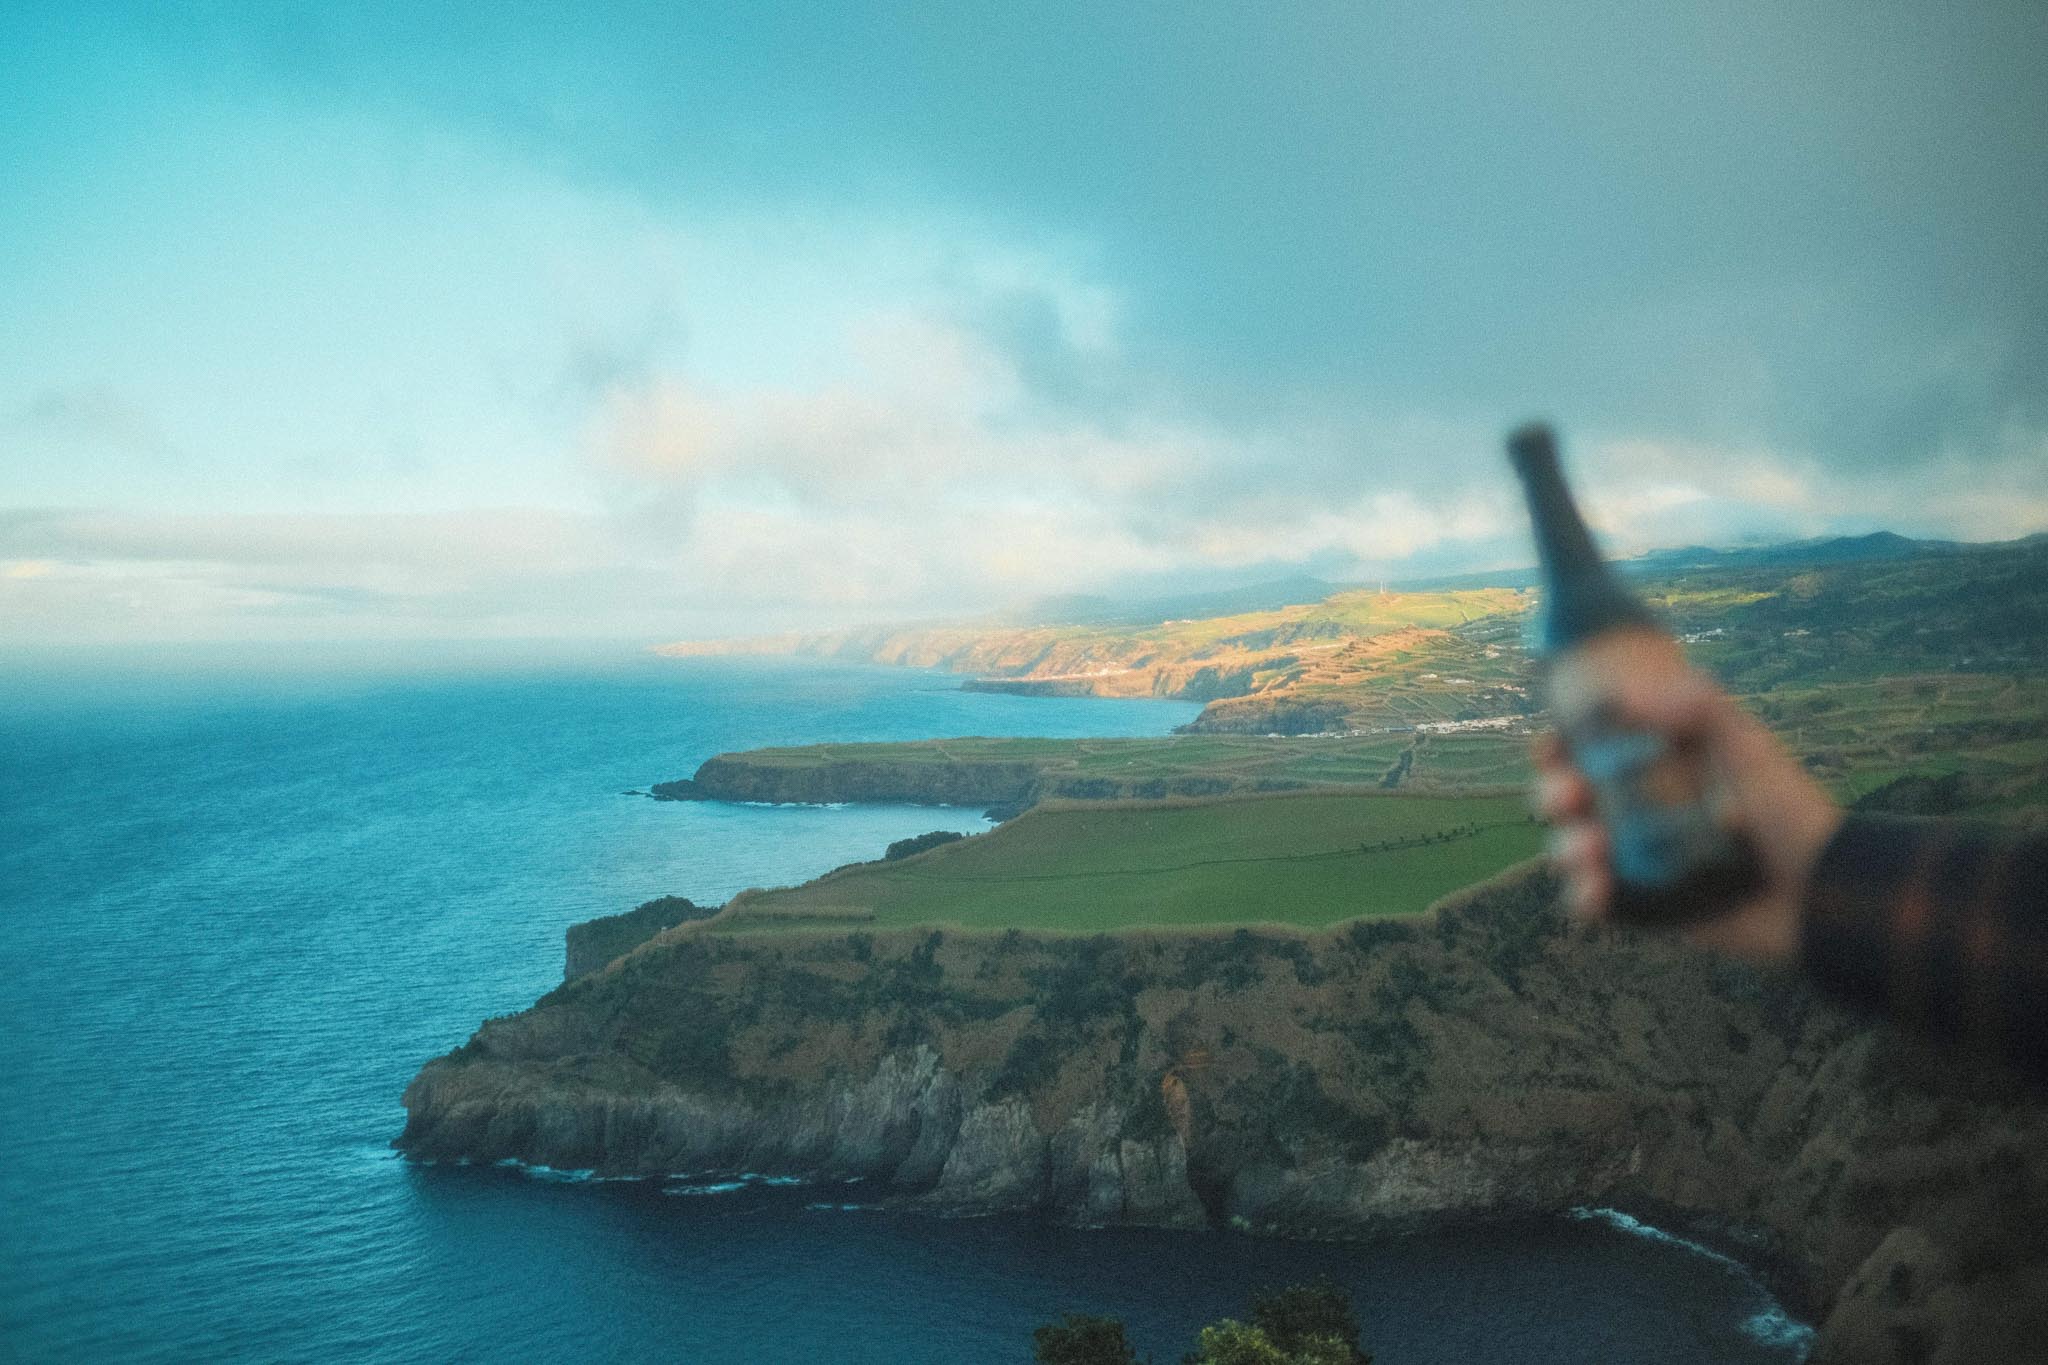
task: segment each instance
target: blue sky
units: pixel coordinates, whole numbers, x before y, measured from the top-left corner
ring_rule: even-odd
[[[2048,528],[2048,176],[2048,11],[2036,4],[1726,4],[1240,5],[684,6],[10,6],[0,40],[0,634],[19,642],[609,636],[654,639],[803,624],[970,612],[1045,593],[1235,581],[1287,568],[1389,577],[1524,559],[1498,433],[1531,412],[1555,415],[1615,547],[1873,529],[1988,539]]]

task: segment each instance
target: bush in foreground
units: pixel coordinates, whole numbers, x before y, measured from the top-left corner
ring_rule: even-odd
[[[1041,1365],[1136,1365],[1136,1356],[1127,1339],[1124,1323],[1114,1319],[1068,1313],[1060,1323],[1042,1325],[1034,1331],[1035,1359]]]
[[[1313,1282],[1253,1295],[1250,1323],[1228,1318],[1200,1329],[1196,1350],[1183,1358],[1183,1365],[1370,1365],[1371,1356],[1359,1346],[1360,1329],[1348,1295],[1326,1276]],[[1122,1321],[1070,1313],[1060,1323],[1041,1326],[1033,1333],[1038,1365],[1137,1365]]]

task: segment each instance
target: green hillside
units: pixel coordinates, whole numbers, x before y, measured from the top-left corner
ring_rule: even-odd
[[[827,924],[952,924],[967,927],[1100,931],[1142,925],[1274,922],[1316,927],[1359,916],[1412,913],[1539,850],[1541,834],[1520,797],[1395,797],[1317,793],[1197,802],[1073,804],[1040,807],[984,836],[952,843],[900,862],[858,864],[794,889],[749,892],[712,925],[729,932]]]

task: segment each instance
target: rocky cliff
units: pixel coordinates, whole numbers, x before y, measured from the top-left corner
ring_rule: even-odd
[[[1027,805],[1036,799],[1040,773],[1033,764],[1018,762],[931,762],[854,759],[790,765],[748,754],[724,754],[706,760],[689,780],[655,784],[650,790],[656,799],[745,801],[779,803],[863,802],[944,805]]]
[[[700,907],[685,898],[664,895],[628,911],[571,925],[565,933],[565,982],[604,966],[642,944],[661,931],[688,920],[708,917],[718,910],[717,906]]]
[[[1052,771],[1031,762],[960,760],[947,762],[856,758],[800,763],[781,762],[775,750],[719,755],[705,761],[690,779],[654,784],[649,790],[656,799],[817,804],[847,802],[995,807],[1011,813],[1046,799],[1105,800],[1214,796],[1234,792],[1264,792],[1301,789],[1300,781],[1193,773],[1135,780]]]
[[[1245,1227],[1283,1235],[1350,1237],[1433,1219],[1635,1201],[1712,1225],[1790,1268],[1824,1328],[1817,1360],[1968,1361],[2041,1359],[2048,1328],[2048,1107],[2003,1076],[1945,1062],[1816,1002],[1801,989],[1657,943],[1565,934],[1547,880],[1524,870],[1406,921],[1362,921],[1318,936],[1263,929],[1064,937],[946,932],[725,934],[716,921],[670,930],[606,969],[567,983],[525,1013],[488,1022],[463,1048],[426,1066],[408,1090],[403,1148],[417,1157],[503,1159],[641,1173],[728,1168],[875,1179],[907,1201],[946,1210],[1034,1209],[1072,1222]]]

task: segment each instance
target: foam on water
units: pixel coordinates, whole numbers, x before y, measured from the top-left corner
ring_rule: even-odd
[[[797,1187],[817,1183],[798,1176],[765,1174],[754,1172],[740,1172],[709,1180],[703,1173],[671,1174],[662,1192],[669,1195],[707,1195],[732,1193],[751,1188],[778,1189]]]
[[[1684,1249],[1693,1254],[1745,1272],[1746,1268],[1733,1258],[1702,1244],[1646,1223],[1618,1210],[1604,1207],[1593,1208],[1578,1206],[1568,1210],[1567,1216],[1579,1220],[1597,1220],[1633,1236]]]
[[[516,1170],[529,1179],[550,1183],[565,1184],[617,1183],[637,1179],[631,1176],[601,1176],[594,1168],[562,1169],[539,1163],[528,1163],[515,1158],[506,1158],[495,1163],[498,1167]]]
[[[1599,1221],[1626,1234],[1660,1244],[1680,1248],[1694,1256],[1721,1265],[1756,1286],[1759,1293],[1766,1292],[1752,1270],[1737,1259],[1705,1245],[1644,1222],[1613,1208],[1580,1206],[1570,1209],[1567,1216],[1579,1221]],[[1814,1328],[1791,1318],[1776,1302],[1742,1320],[1741,1329],[1747,1336],[1768,1347],[1797,1351],[1802,1358],[1814,1339]]]
[[[672,1196],[697,1196],[729,1194],[747,1189],[749,1182],[742,1180],[696,1184],[669,1184],[662,1187],[662,1194]]]
[[[1748,1335],[1764,1345],[1796,1353],[1797,1358],[1803,1359],[1814,1343],[1816,1333],[1813,1327],[1790,1318],[1781,1307],[1774,1305],[1744,1320],[1742,1330]]]

